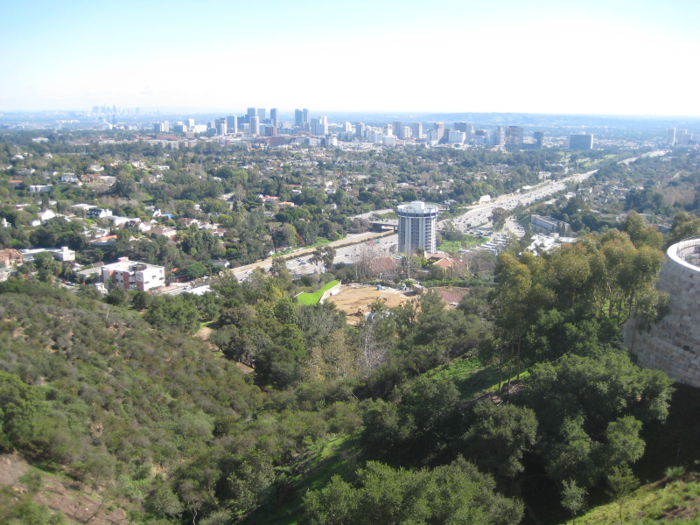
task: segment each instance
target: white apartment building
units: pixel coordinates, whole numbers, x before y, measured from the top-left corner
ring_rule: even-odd
[[[409,204],[405,204],[397,206],[397,214],[399,219],[398,236],[398,251],[407,254],[413,254],[417,248],[422,248],[425,252],[436,253],[437,227],[439,208],[434,205],[429,205],[421,201],[416,201]]]
[[[106,283],[113,278],[114,285],[121,287],[128,291],[130,290],[147,291],[165,285],[164,267],[129,260],[128,257],[119,257],[118,262],[102,266],[101,282]]]

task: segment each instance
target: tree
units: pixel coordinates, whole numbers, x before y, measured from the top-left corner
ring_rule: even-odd
[[[534,366],[522,397],[523,404],[534,410],[537,416],[545,466],[550,477],[556,481],[575,480],[578,486],[588,488],[617,467],[637,461],[643,453],[644,443],[639,434],[643,422],[662,421],[667,417],[672,381],[661,372],[641,369],[634,365],[626,353],[615,353],[596,358],[567,355],[552,363],[542,363]]]
[[[107,303],[116,306],[126,306],[128,303],[129,296],[122,286],[115,285],[106,297],[105,300]]]
[[[524,453],[530,449],[536,441],[537,427],[537,420],[534,412],[530,409],[507,404],[497,406],[489,400],[474,404],[472,411],[473,420],[467,432],[463,437],[463,441],[467,457],[472,458],[478,466],[485,470],[504,477],[513,478],[525,469],[521,461]]]
[[[193,333],[197,331],[199,327],[199,316],[196,307],[185,295],[175,296],[167,296],[156,297],[145,314],[144,319],[161,330],[179,330],[188,333]]]
[[[325,245],[316,249],[309,261],[314,264],[321,263],[326,270],[332,267],[334,259],[336,255],[336,249],[329,245]]]
[[[304,506],[311,525],[387,525],[403,523],[428,523],[438,525],[465,525],[510,524],[519,522],[522,516],[522,504],[510,500],[495,493],[495,483],[490,476],[482,474],[472,465],[460,458],[451,464],[428,470],[410,471],[402,469],[396,470],[380,463],[368,462],[366,468],[358,471],[358,485],[354,487],[336,475],[324,489],[309,491],[304,498]]]
[[[331,333],[324,346],[311,348],[309,360],[306,364],[306,375],[308,379],[319,381],[329,381],[347,378],[355,374],[357,357],[355,349],[349,343],[344,329],[340,329]]]
[[[17,448],[29,448],[36,435],[39,417],[46,409],[43,393],[40,389],[26,384],[16,375],[0,371],[0,446],[7,449]]]
[[[632,242],[638,249],[644,246],[648,246],[657,250],[661,249],[663,240],[663,236],[656,227],[647,225],[643,217],[634,211],[630,211],[624,223],[624,231],[628,233]]]
[[[203,276],[208,272],[207,267],[203,264],[199,262],[193,262],[188,265],[184,270],[186,275],[188,279],[192,280],[197,279]]]
[[[504,208],[500,207],[495,207],[492,212],[492,219],[494,230],[500,230],[504,227],[507,217],[511,215],[512,213]]]
[[[619,503],[619,515],[620,523],[623,523],[623,505],[626,498],[636,489],[639,484],[638,480],[633,474],[628,464],[613,468],[612,472],[607,477],[607,481],[610,488],[609,494]]]
[[[665,243],[665,248],[667,248],[674,244],[679,242],[684,239],[700,235],[700,218],[688,212],[678,212],[674,218],[674,223]]]
[[[563,482],[562,497],[562,505],[571,513],[574,525],[575,523],[576,515],[585,509],[587,493],[587,491],[577,485],[575,481],[571,480],[566,480]]]
[[[269,455],[258,450],[254,450],[247,453],[244,457],[236,458],[234,470],[227,478],[232,496],[231,502],[236,510],[240,512],[246,512],[258,506],[268,495],[275,478],[275,474],[272,459]]]
[[[168,484],[162,484],[146,499],[146,508],[151,512],[160,517],[173,518],[178,516],[183,512],[184,508],[177,496],[172,490]]]

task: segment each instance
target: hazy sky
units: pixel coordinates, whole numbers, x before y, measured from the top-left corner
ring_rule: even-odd
[[[0,110],[87,109],[99,103],[126,107],[181,106],[241,110],[248,106],[287,109],[387,111],[580,113],[700,116],[698,59],[700,55],[700,1],[696,0],[512,0],[351,0],[233,0],[177,1],[148,0],[108,2],[96,0],[0,0]]]

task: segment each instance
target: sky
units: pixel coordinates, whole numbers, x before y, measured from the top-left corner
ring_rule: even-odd
[[[18,110],[89,110],[92,106],[212,108],[241,112],[247,107],[309,108],[313,111],[498,112],[579,114],[699,116],[700,0],[432,0],[248,0],[163,1],[153,0],[106,2],[91,0],[0,0],[0,112]]]

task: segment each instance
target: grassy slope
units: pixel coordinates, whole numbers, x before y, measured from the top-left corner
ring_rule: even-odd
[[[328,283],[314,293],[303,293],[297,296],[297,303],[305,305],[313,305],[317,304],[320,300],[324,292],[336,285],[340,281],[335,280]]]
[[[636,491],[624,501],[622,509],[623,523],[649,524],[661,521],[668,523],[697,523],[700,516],[700,484],[697,474],[690,474],[681,479],[669,482],[661,481],[643,486]],[[595,508],[583,516],[577,519],[577,523],[583,525],[604,525],[619,523],[620,506],[616,501]]]
[[[485,367],[481,365],[476,357],[459,358],[437,369],[436,371],[431,373],[431,377],[448,377],[454,382],[460,392],[461,401],[467,401],[488,392],[492,392],[498,389],[499,376],[498,367],[493,365]],[[505,384],[508,378],[508,370],[506,366],[502,372],[502,380]],[[520,375],[521,380],[529,376],[529,371],[522,369]],[[517,376],[517,372],[514,365],[511,374],[511,380],[516,380]]]

